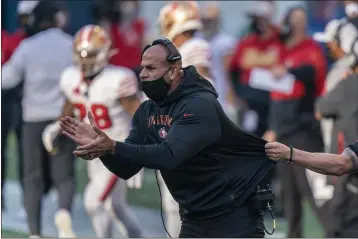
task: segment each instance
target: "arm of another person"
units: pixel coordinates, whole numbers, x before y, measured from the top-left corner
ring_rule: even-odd
[[[292,161],[296,164],[310,169],[313,171],[323,174],[340,176],[358,170],[357,166],[358,162],[358,157],[350,148],[346,148],[343,153],[339,155],[324,153],[311,153],[300,150],[294,149],[293,154]]]
[[[24,69],[26,64],[25,62],[26,50],[26,46],[23,41],[19,46],[14,52],[9,61],[8,61],[3,65],[2,70],[2,81],[1,85],[2,89],[10,89],[15,87],[20,84],[23,79],[24,73]]]
[[[168,133],[165,139],[161,144],[151,145],[142,145],[126,143],[116,142],[114,155],[109,158],[106,162],[111,161],[114,168],[116,163],[121,164],[128,164],[139,169],[143,167],[160,170],[165,169],[173,169],[177,167],[184,161],[192,157],[218,140],[221,136],[221,127],[217,112],[212,102],[202,98],[192,98],[187,100],[186,104],[180,112],[178,117],[175,121]]]
[[[301,150],[293,149],[292,156],[292,162],[296,164],[309,169],[316,172],[323,174],[340,176],[348,173],[358,171],[358,141],[355,143],[350,145],[346,148],[342,154],[338,155],[334,154],[322,153],[312,153]],[[283,144],[276,142],[273,143],[269,143],[265,145],[266,153],[269,158],[273,160],[278,159],[290,160],[290,148]]]

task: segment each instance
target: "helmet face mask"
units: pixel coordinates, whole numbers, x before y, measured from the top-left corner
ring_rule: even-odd
[[[73,47],[73,56],[74,62],[81,70],[84,77],[89,77],[95,75],[101,71],[108,63],[110,57],[111,45],[111,41],[104,29],[99,26],[93,25],[88,25],[80,29],[78,33],[75,35],[75,39]]]

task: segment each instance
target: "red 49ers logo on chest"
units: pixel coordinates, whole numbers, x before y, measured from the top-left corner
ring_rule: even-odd
[[[165,128],[166,127],[161,127],[163,128],[159,129],[158,133],[160,137],[164,139],[167,135],[168,134]]]

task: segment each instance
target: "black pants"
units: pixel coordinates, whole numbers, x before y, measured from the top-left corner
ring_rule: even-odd
[[[304,198],[306,198],[315,212],[325,231],[327,233],[331,224],[331,216],[326,207],[318,208],[314,201],[313,194],[310,188],[306,174],[305,169],[294,164],[288,164],[284,162],[279,162],[276,166],[277,171],[282,186],[283,202],[285,217],[288,221],[288,230],[287,237],[292,238],[298,238],[302,237],[302,230],[303,210],[302,203]],[[300,131],[291,136],[278,140],[286,145],[290,145],[293,147],[311,152],[321,152],[323,148],[322,138],[314,131]]]
[[[17,141],[18,149],[18,175],[20,184],[23,190],[23,167],[22,144],[21,136],[22,120],[22,109],[20,101],[16,101],[8,97],[4,97],[2,103],[2,111],[4,112],[1,117],[2,121],[1,122],[1,138],[2,142],[1,153],[2,160],[1,161],[1,190],[3,193],[4,183],[6,178],[6,174],[7,160],[6,153],[9,131],[14,130]],[[2,205],[4,201],[3,198],[4,194],[1,194],[2,200]]]
[[[74,160],[73,151],[75,147],[74,143],[63,136],[60,137],[58,146],[59,148],[58,153],[50,157],[43,146],[42,139],[42,134],[45,127],[53,121],[47,121],[45,122],[41,122],[31,123],[25,122],[23,126],[23,135],[24,174],[24,204],[27,215],[27,219],[30,235],[41,235],[41,200],[43,195],[50,187],[53,184],[58,191],[59,199],[59,207],[70,211],[75,190],[74,175]]]
[[[202,237],[211,238],[263,238],[265,234],[259,220],[261,220],[260,216],[252,215],[242,215],[239,210],[236,210],[214,218],[200,221],[186,219],[184,216],[182,223],[181,231],[179,237],[182,238],[204,238]]]

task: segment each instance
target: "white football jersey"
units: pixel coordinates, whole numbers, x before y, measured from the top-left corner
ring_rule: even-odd
[[[193,37],[193,38],[187,41],[181,46],[178,49],[182,57],[182,61],[183,67],[186,67],[190,65],[193,65],[197,67],[201,66],[204,67],[211,67],[211,59],[210,61],[211,56],[209,44],[207,41],[198,37]]]
[[[76,67],[73,66],[66,69],[62,75],[60,84],[62,90],[67,98],[75,107],[75,116],[82,120],[87,120],[87,113],[90,109],[93,115],[98,127],[111,137],[119,141],[124,141],[128,135],[131,127],[131,122],[132,116],[127,113],[122,107],[118,99],[134,95],[138,92],[138,82],[134,73],[128,68],[113,66],[108,66],[100,73],[95,77],[89,85],[83,80],[80,70]]]
[[[138,82],[134,73],[128,68],[113,66],[108,66],[88,84],[84,81],[80,70],[76,66],[71,66],[64,71],[61,77],[60,86],[66,97],[75,107],[75,115],[78,119],[88,121],[87,112],[91,111],[98,127],[102,130],[110,137],[118,141],[124,141],[128,135],[131,128],[132,116],[123,109],[120,103],[119,99],[133,95],[138,92]],[[103,169],[104,167],[99,159],[90,161],[94,167],[90,165],[88,174],[91,175],[92,168]]]

